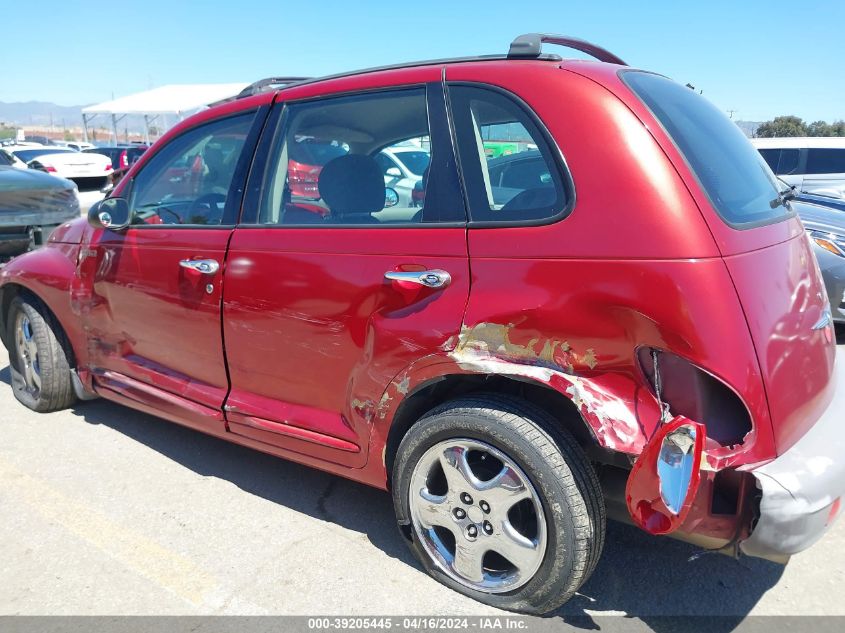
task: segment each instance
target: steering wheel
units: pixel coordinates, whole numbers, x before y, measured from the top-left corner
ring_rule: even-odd
[[[201,215],[201,207],[207,206],[210,212],[206,216],[207,220],[206,225],[221,224],[223,216],[226,196],[220,193],[207,193],[199,197],[192,202],[187,213],[187,221],[194,224],[193,219],[196,215]]]
[[[155,214],[161,218],[162,212],[165,212],[171,215],[175,220],[175,224],[182,224],[182,219],[180,215],[174,211],[164,206],[156,207]]]

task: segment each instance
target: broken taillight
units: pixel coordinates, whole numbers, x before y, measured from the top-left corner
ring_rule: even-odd
[[[650,533],[660,535],[675,531],[682,524],[690,510],[698,489],[700,480],[700,468],[706,433],[705,427],[682,416],[678,416],[659,426],[637,459],[628,478],[626,489],[626,501],[630,515],[637,526]]]

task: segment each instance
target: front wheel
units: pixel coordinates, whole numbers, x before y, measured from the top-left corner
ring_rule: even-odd
[[[71,406],[76,400],[72,385],[66,342],[61,328],[52,315],[37,300],[26,297],[16,297],[11,303],[7,317],[8,331],[6,340],[10,342],[10,369],[13,391],[17,400],[34,411],[43,412],[57,411]]]
[[[604,545],[605,513],[600,487],[594,471],[574,439],[546,412],[526,402],[493,394],[459,399],[435,409],[412,427],[399,446],[393,472],[393,496],[397,519],[413,551],[430,575],[453,589],[495,607],[529,613],[546,613],[565,603],[592,573]]]

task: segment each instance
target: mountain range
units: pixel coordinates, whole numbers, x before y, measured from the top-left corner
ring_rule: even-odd
[[[37,127],[43,127],[52,126],[58,130],[72,128],[82,128],[82,109],[86,105],[64,106],[49,102],[38,101],[18,102],[0,102],[0,124],[4,124],[8,127],[28,126]],[[135,115],[126,117],[118,123],[120,131],[127,127],[130,132],[143,132],[143,117]],[[96,127],[102,127],[109,128],[111,124],[107,117],[100,116],[94,119],[92,123]]]

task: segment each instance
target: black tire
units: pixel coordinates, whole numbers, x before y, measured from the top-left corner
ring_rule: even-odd
[[[481,394],[454,400],[432,410],[411,427],[398,448],[392,475],[392,494],[398,523],[414,554],[433,578],[463,594],[497,608],[532,614],[546,614],[569,600],[594,570],[603,549],[606,525],[605,507],[598,478],[587,458],[570,433],[545,411],[524,400],[492,394]],[[439,567],[421,544],[412,525],[409,492],[414,467],[431,447],[443,441],[456,438],[478,440],[490,445],[505,455],[526,474],[540,499],[545,517],[547,546],[542,563],[528,582],[509,593],[487,593],[457,582]]]
[[[69,356],[69,346],[62,329],[52,314],[35,298],[28,296],[19,296],[12,300],[6,319],[7,327],[6,339],[9,345],[10,369],[13,392],[17,400],[31,410],[44,413],[65,409],[74,404],[76,398],[71,379]],[[36,390],[27,384],[23,362],[18,352],[18,345],[16,341],[16,328],[19,315],[24,315],[28,320],[31,327],[31,336],[36,345],[41,387]]]

